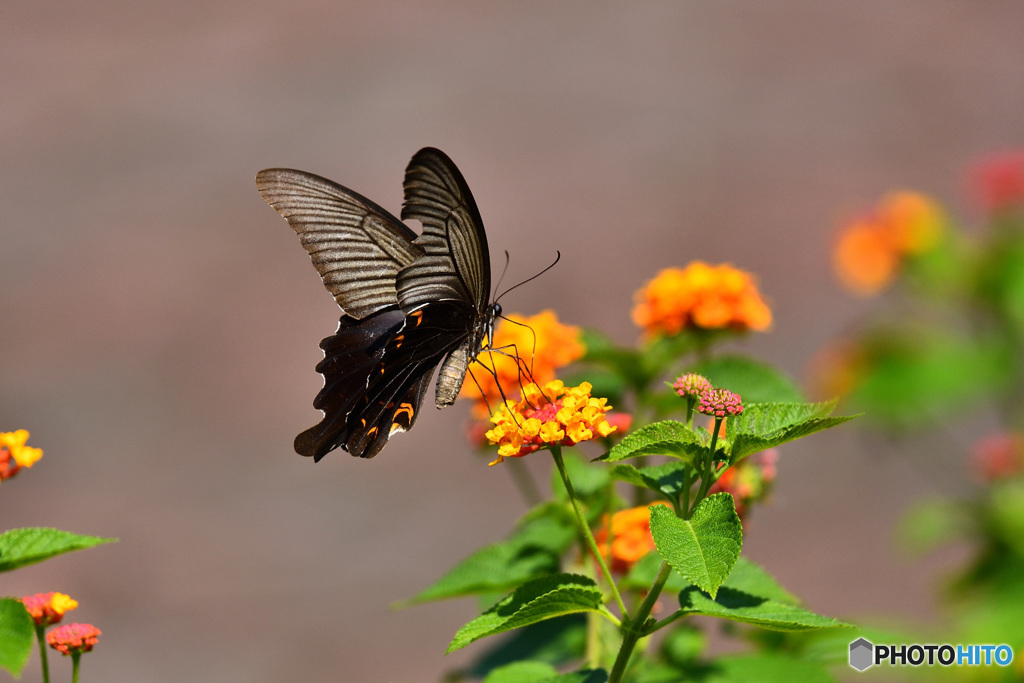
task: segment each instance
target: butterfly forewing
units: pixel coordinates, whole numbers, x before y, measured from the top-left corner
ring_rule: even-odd
[[[397,280],[398,296],[401,307],[407,311],[442,299],[457,299],[473,305],[478,315],[482,315],[487,306],[490,286],[490,266],[487,242],[479,212],[466,182],[454,163],[442,151],[426,147],[415,155],[407,168],[404,184],[405,198],[401,218],[419,220],[424,226],[423,233],[414,241],[425,253],[399,272]]]
[[[348,315],[358,319],[390,306],[397,306],[396,279],[398,271],[423,255],[423,250],[413,243],[416,234],[373,202],[342,186],[316,175],[289,169],[265,169],[256,176],[257,187],[264,199],[286,219],[301,239],[325,285]]]

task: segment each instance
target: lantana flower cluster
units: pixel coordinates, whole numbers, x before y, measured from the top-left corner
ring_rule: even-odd
[[[580,327],[562,324],[553,310],[545,310],[538,314],[528,317],[517,314],[510,314],[496,326],[491,346],[495,348],[504,348],[503,352],[484,351],[476,360],[494,372],[474,372],[476,383],[468,376],[463,385],[461,395],[479,399],[473,411],[480,417],[489,415],[488,404],[497,404],[504,400],[498,387],[520,387],[524,382],[524,369],[530,371],[527,379],[541,385],[555,379],[557,370],[581,358],[586,350],[581,340]]]
[[[845,226],[840,232],[833,254],[834,267],[839,278],[848,289],[857,294],[872,295],[882,291],[892,283],[905,260],[909,257],[930,251],[938,244],[944,231],[945,217],[941,208],[934,200],[922,194],[908,191],[900,191],[887,194],[873,211]]]
[[[90,624],[71,623],[52,630],[46,636],[47,643],[54,649],[66,656],[91,651],[102,633],[99,629]]]
[[[66,612],[77,608],[78,602],[65,594],[57,592],[47,592],[23,597],[22,602],[37,626],[45,627],[59,623]]]
[[[688,329],[704,329],[765,330],[771,325],[772,314],[757,288],[753,276],[728,264],[714,266],[696,260],[683,269],[669,268],[663,270],[635,295],[636,305],[632,312],[633,321],[651,335],[657,334],[674,335]]]
[[[26,443],[30,435],[27,430],[21,429],[13,432],[0,432],[0,482],[13,477],[23,468],[29,468],[44,455],[41,449],[27,446]]]
[[[591,397],[592,384],[584,382],[576,387],[566,387],[561,380],[553,380],[540,387],[534,383],[524,386],[523,399],[517,402],[509,400],[498,409],[490,419],[494,426],[485,435],[490,443],[498,446],[498,458],[489,465],[499,464],[505,457],[521,457],[544,447],[555,445],[572,446],[599,436],[607,436],[617,429],[606,420],[606,414],[611,407],[607,405],[607,399]]]

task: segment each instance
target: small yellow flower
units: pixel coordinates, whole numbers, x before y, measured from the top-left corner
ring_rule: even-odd
[[[727,264],[715,266],[695,260],[684,269],[670,268],[663,270],[635,295],[636,303],[632,313],[633,320],[650,335],[657,334],[675,335],[686,329],[709,329],[764,330],[768,328],[772,318],[770,310],[759,292],[752,276]]]
[[[491,444],[498,445],[498,457],[491,465],[499,463],[506,457],[520,457],[550,445],[573,445],[593,438],[595,432],[605,437],[617,429],[606,421],[607,399],[590,397],[591,385],[585,381],[576,387],[565,387],[563,381],[553,380],[540,387],[532,383],[524,387],[525,398],[519,402],[507,401],[491,418],[494,427],[485,434]]]

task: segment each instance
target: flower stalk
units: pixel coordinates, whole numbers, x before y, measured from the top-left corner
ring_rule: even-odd
[[[616,602],[622,615],[627,615],[627,610],[610,571],[591,531],[585,515],[579,502],[567,473],[559,444],[550,447],[553,458],[566,490],[581,530],[593,555],[597,561],[604,577],[609,585]]]

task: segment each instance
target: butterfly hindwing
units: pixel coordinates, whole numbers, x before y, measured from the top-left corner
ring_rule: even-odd
[[[324,412],[321,422],[299,434],[295,440],[295,450],[302,455],[313,457],[317,461],[331,450],[346,443],[348,438],[347,419],[358,402],[364,397],[372,375],[377,369],[383,357],[388,343],[405,325],[405,314],[394,306],[358,321],[348,315],[342,316],[335,334],[324,339],[320,344],[325,356],[315,369],[323,376],[324,386],[314,400],[314,407]]]
[[[359,319],[389,306],[397,305],[396,278],[398,271],[423,255],[423,249],[413,243],[416,234],[386,211],[357,193],[317,175],[290,169],[265,169],[256,176],[257,187],[264,199],[289,222],[302,241],[325,285],[348,316]]]

